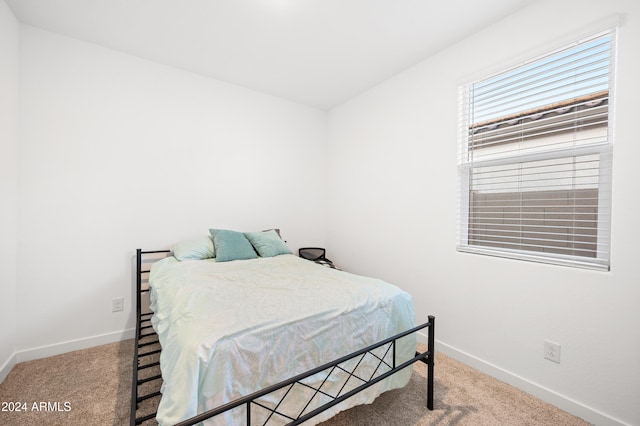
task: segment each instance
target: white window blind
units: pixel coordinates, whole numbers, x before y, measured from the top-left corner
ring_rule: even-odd
[[[611,183],[614,69],[614,30],[575,43],[567,47],[494,76],[463,86],[460,91],[459,132],[459,185],[458,250],[527,260],[608,270],[611,221]]]

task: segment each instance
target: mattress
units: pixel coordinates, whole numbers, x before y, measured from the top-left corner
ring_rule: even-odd
[[[152,322],[161,343],[162,396],[156,418],[160,425],[170,425],[326,363],[413,327],[415,318],[411,295],[384,281],[324,267],[291,254],[272,257],[216,263],[214,259],[180,262],[171,256],[154,264],[150,275]],[[382,392],[407,385],[412,369],[407,368],[313,418],[305,424],[316,424],[352,406],[371,402]],[[282,403],[281,409],[294,414],[303,408],[310,389],[298,385]],[[415,335],[398,340],[396,351],[400,363],[412,358],[416,349]],[[244,424],[244,407],[209,420],[206,425]],[[337,392],[344,382],[346,373],[341,372],[321,386],[324,392]],[[380,362],[368,355],[358,367],[357,375],[367,376]],[[264,404],[277,404],[281,395],[270,395],[263,400]],[[313,399],[306,412],[325,402],[321,395]],[[291,420],[275,415],[268,424],[285,424]],[[320,384],[324,377],[319,374],[308,379],[309,385]],[[269,413],[252,412],[252,417],[258,420]],[[347,387],[361,384],[351,378]]]

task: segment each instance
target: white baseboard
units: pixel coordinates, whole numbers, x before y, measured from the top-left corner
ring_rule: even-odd
[[[77,350],[79,350],[119,341],[134,338],[135,336],[135,328],[125,330],[68,341],[50,345],[42,346],[25,350],[17,351],[14,356],[17,362],[23,362],[57,355]]]
[[[0,368],[0,383],[2,383],[16,363],[17,363],[17,357],[15,351],[4,363]]]
[[[435,343],[436,351],[441,352],[446,355],[471,367],[499,380],[509,384],[525,392],[595,425],[602,426],[633,426],[624,422],[538,384],[530,381],[525,378],[512,373],[500,367],[485,361],[440,341],[436,339]],[[425,334],[418,332],[418,342],[426,344],[428,338]]]

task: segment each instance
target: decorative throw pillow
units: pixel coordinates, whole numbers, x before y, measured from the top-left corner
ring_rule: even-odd
[[[275,230],[267,230],[269,231],[243,233],[261,257],[271,257],[284,254],[292,254],[290,250]]]
[[[235,260],[242,260],[256,258],[258,257],[252,245],[243,233],[235,231],[229,230],[210,229],[210,233],[213,239],[213,243],[217,262],[223,262]]]

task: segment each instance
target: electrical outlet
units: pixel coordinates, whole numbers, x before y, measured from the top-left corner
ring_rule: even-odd
[[[124,307],[124,298],[122,297],[118,297],[120,298],[116,298],[112,299],[112,312],[116,312],[123,311]]]
[[[560,344],[545,340],[544,343],[544,358],[552,361],[558,363],[560,363],[561,348]]]

